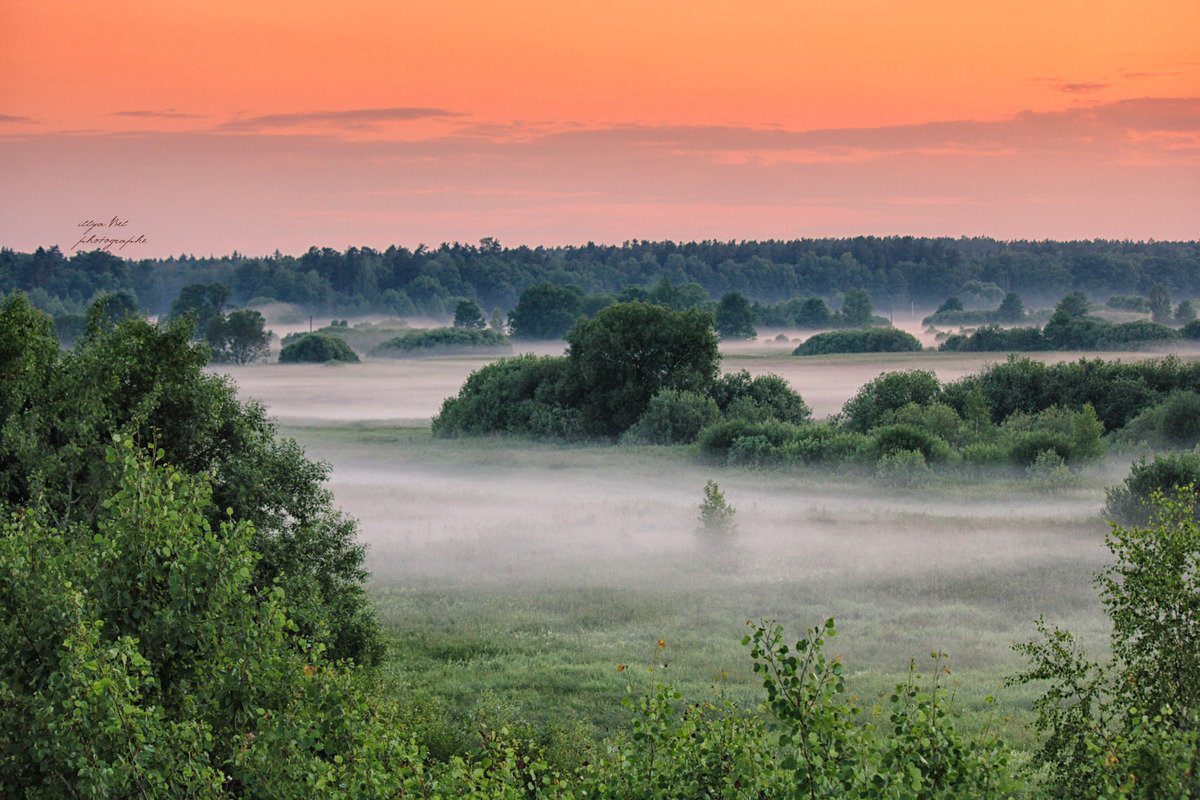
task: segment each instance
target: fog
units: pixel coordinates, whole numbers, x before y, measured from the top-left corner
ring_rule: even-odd
[[[458,356],[333,366],[264,364],[230,369],[244,397],[261,400],[310,454],[330,464],[336,503],[360,521],[374,593],[399,588],[441,592],[558,593],[602,588],[635,594],[676,593],[695,598],[697,619],[832,614],[867,632],[885,661],[935,640],[982,663],[1012,658],[1007,643],[1027,635],[1039,613],[1096,631],[1100,615],[1091,576],[1105,561],[1102,487],[1128,468],[1119,464],[1079,489],[1052,494],[1032,493],[1028,483],[1011,479],[900,492],[885,489],[868,476],[812,471],[726,469],[700,463],[682,449],[538,444],[500,438],[438,440],[428,435],[428,417],[488,358]],[[800,391],[819,417],[835,412],[864,382],[889,369],[929,368],[947,381],[975,371],[995,357],[930,353],[818,358],[794,358],[761,343],[724,347],[723,369],[781,374]],[[698,506],[707,479],[715,478],[736,510],[736,532],[720,538],[698,532]],[[1079,354],[1042,354],[1048,362],[1074,358]]]

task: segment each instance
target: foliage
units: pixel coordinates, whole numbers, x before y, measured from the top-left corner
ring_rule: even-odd
[[[1024,318],[1025,314],[1024,304],[1020,296],[1015,292],[1010,291],[1005,295],[997,309],[996,314],[998,321],[1006,323],[1018,322]]]
[[[1148,305],[1152,321],[1159,324],[1166,324],[1170,322],[1171,316],[1171,300],[1169,292],[1165,286],[1160,283],[1155,283],[1150,288],[1148,294]]]
[[[941,387],[936,375],[932,371],[913,370],[885,373],[864,385],[855,396],[844,405],[842,412],[845,426],[851,430],[865,432],[881,424],[887,412],[897,410],[911,403],[922,405],[932,402],[938,394]]]
[[[651,398],[663,389],[707,392],[716,377],[719,356],[710,314],[693,310],[673,311],[660,306],[634,302],[609,306],[592,318],[580,320],[567,334],[569,360],[581,390],[581,410],[586,428],[594,434],[615,436],[633,425],[645,410]]]
[[[515,308],[509,315],[509,327],[513,337],[523,339],[561,339],[582,315],[582,293],[573,287],[562,287],[545,283],[527,288],[522,292]]]
[[[932,477],[932,471],[928,468],[927,460],[922,451],[910,449],[896,449],[885,452],[879,459],[876,468],[876,477],[886,485],[898,488],[913,488],[922,484]]]
[[[933,652],[935,671],[930,686],[924,687],[913,665],[908,681],[897,686],[889,698],[886,714],[882,705],[874,707],[874,719],[860,724],[863,709],[848,695],[841,656],[830,659],[825,654],[826,641],[837,635],[831,618],[789,647],[783,640],[783,627],[764,621],[742,640],[751,650],[755,672],[762,675],[768,706],[781,725],[779,768],[789,774],[791,789],[787,796],[805,798],[874,797],[895,799],[1004,797],[1014,788],[1003,747],[989,737],[971,742],[956,730],[947,691],[942,685],[945,655]]]
[[[627,439],[636,443],[656,445],[680,444],[694,442],[702,429],[718,420],[721,414],[716,402],[710,397],[693,392],[666,389],[657,393],[650,401],[645,411],[635,424],[624,434]]]
[[[737,510],[728,503],[716,482],[710,479],[706,484],[703,491],[704,497],[699,506],[699,521],[703,530],[707,533],[722,534],[731,532],[735,526],[734,519]]]
[[[1110,308],[1120,310],[1144,313],[1150,313],[1150,308],[1148,300],[1145,297],[1133,295],[1113,295],[1108,298],[1106,305]]]
[[[1191,301],[1189,300],[1183,300],[1178,305],[1173,316],[1174,323],[1178,325],[1185,326],[1197,319],[1197,313]]]
[[[446,399],[432,422],[433,433],[440,436],[469,435],[503,432],[540,436],[571,438],[582,435],[579,401],[580,390],[569,360],[565,357],[527,355],[498,360],[470,374],[457,395]]]
[[[325,483],[329,468],[308,461],[295,441],[280,438],[261,405],[241,403],[229,380],[203,372],[208,356],[205,346],[189,344],[190,328],[181,322],[162,329],[140,318],[128,318],[112,328],[93,330],[68,353],[60,353],[47,318],[19,297],[0,305],[0,482],[0,501],[16,508],[43,502],[50,522],[62,529],[74,526],[83,531],[96,524],[103,500],[112,493],[116,476],[103,454],[114,433],[161,446],[166,462],[188,473],[211,475],[214,502],[204,511],[215,526],[227,509],[254,525],[254,549],[262,555],[252,578],[259,589],[278,582],[288,590],[288,612],[308,639],[325,642],[332,657],[370,661],[379,655],[377,627],[363,595],[363,550],[355,541],[356,524],[335,510]]]
[[[804,299],[797,309],[794,316],[794,322],[798,328],[821,329],[831,327],[836,323],[835,316],[824,299],[816,297]]]
[[[1050,790],[1057,796],[1132,796],[1145,798],[1195,796],[1200,787],[1193,769],[1200,761],[1196,735],[1200,728],[1200,614],[1200,533],[1195,516],[1196,495],[1189,491],[1178,499],[1152,497],[1154,511],[1145,524],[1128,527],[1114,525],[1105,542],[1115,561],[1096,576],[1096,584],[1106,613],[1112,623],[1111,658],[1103,664],[1087,659],[1070,633],[1038,623],[1041,640],[1015,646],[1031,662],[1028,670],[1010,679],[1010,683],[1049,682],[1049,688],[1035,703],[1038,729],[1049,734],[1035,758],[1046,768]]]
[[[1106,515],[1117,523],[1129,525],[1142,525],[1150,521],[1155,513],[1156,498],[1165,497],[1173,500],[1179,497],[1193,496],[1190,490],[1200,486],[1200,453],[1192,450],[1155,456],[1148,464],[1144,457],[1133,464],[1129,474],[1121,485],[1111,487],[1107,490]]]
[[[413,330],[384,341],[371,350],[371,357],[397,357],[454,353],[492,353],[512,349],[508,337],[492,330],[470,327],[451,327]]]
[[[721,340],[754,339],[757,334],[754,324],[754,315],[749,302],[743,295],[737,292],[729,292],[722,297],[716,309],[714,327]]]
[[[919,352],[922,348],[921,344],[912,334],[893,328],[872,328],[859,330],[834,331],[817,334],[809,338],[795,349],[793,354],[798,356],[843,353],[886,352]]]
[[[1193,320],[1184,325],[1180,332],[1183,337],[1191,340],[1200,339],[1200,320]]]
[[[221,313],[230,300],[231,292],[228,286],[219,282],[207,284],[197,283],[184,286],[171,306],[167,319],[190,319],[194,331],[202,335],[206,330],[211,319]]]
[[[894,424],[875,428],[872,433],[872,447],[876,458],[881,458],[902,451],[919,452],[924,462],[941,462],[951,459],[953,452],[947,443],[935,434],[924,428],[902,424]]]
[[[760,410],[762,419],[774,419],[795,424],[806,422],[811,416],[811,411],[800,395],[780,376],[769,374],[752,378],[747,370],[741,370],[735,373],[729,373],[715,380],[709,392],[720,410],[730,416],[735,416],[739,408],[744,412],[748,407]]]
[[[982,352],[996,351],[1035,352],[1049,349],[1049,344],[1045,339],[1040,328],[1032,327],[1017,327],[1005,329],[997,325],[986,325],[968,334],[957,334],[947,337],[938,348],[943,351]]]
[[[840,312],[848,326],[864,326],[870,324],[872,320],[873,305],[870,295],[864,288],[852,288],[845,292],[842,308]]]
[[[280,363],[325,363],[330,362],[357,363],[361,359],[343,339],[330,335],[314,333],[303,336],[282,348],[279,358]]]
[[[483,310],[474,300],[465,299],[458,302],[455,308],[453,326],[459,328],[484,329],[487,325]]]
[[[231,311],[227,316],[220,313],[213,315],[210,319],[204,334],[205,341],[210,345],[214,362],[243,364],[268,355],[271,333],[265,329],[265,320],[259,311],[246,309]]]

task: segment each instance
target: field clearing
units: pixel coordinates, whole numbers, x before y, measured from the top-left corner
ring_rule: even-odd
[[[836,651],[847,661],[852,689],[868,699],[905,678],[911,658],[922,668],[932,650],[947,651],[967,729],[995,727],[1011,716],[1014,744],[1028,748],[1032,688],[1004,689],[1002,680],[1021,666],[1010,645],[1032,637],[1040,613],[1099,649],[1107,633],[1091,577],[1105,563],[1103,489],[1126,474],[1128,462],[1112,461],[1088,471],[1077,489],[1042,493],[1021,473],[998,472],[986,480],[953,474],[917,491],[893,491],[854,471],[735,469],[706,465],[686,448],[549,444],[511,438],[433,439],[428,417],[487,357],[458,357],[328,367],[259,365],[230,370],[245,397],[259,398],[311,455],[332,464],[332,488],[339,506],[360,520],[372,576],[368,587],[393,646],[390,667],[399,682],[461,724],[478,713],[548,724],[565,716],[591,731],[620,731],[628,714],[618,703],[623,694],[668,679],[694,701],[723,694],[753,707],[762,698],[741,640],[747,620],[777,619],[795,635],[833,615],[839,621]],[[864,382],[887,370],[928,368],[946,380],[976,371],[996,356],[928,353],[796,358],[760,345],[726,347],[722,369],[782,374],[822,416],[834,412]],[[719,540],[697,533],[697,506],[707,479],[716,479],[737,511],[737,533]],[[1046,361],[1074,360],[1080,353],[1039,354]],[[981,701],[988,693],[1000,700],[993,710]]]

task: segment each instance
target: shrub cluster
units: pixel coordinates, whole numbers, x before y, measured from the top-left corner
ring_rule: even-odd
[[[355,363],[359,362],[359,357],[347,343],[337,336],[314,333],[305,335],[282,348],[279,358],[280,363],[323,363],[332,362]]]
[[[404,357],[408,356],[462,353],[493,353],[500,350],[512,350],[508,337],[493,330],[471,327],[451,327],[409,331],[380,343],[369,352],[372,357]]]
[[[793,355],[817,355],[841,353],[909,352],[921,351],[922,347],[919,341],[909,333],[893,328],[869,328],[826,332],[812,336],[794,350]]]
[[[1140,347],[1180,340],[1180,332],[1166,326],[1144,320],[1121,323],[1114,323],[1091,317],[1084,317],[1067,320],[1052,320],[1044,328],[1022,327],[1004,329],[994,325],[985,326],[969,334],[956,334],[949,337],[940,345],[940,350],[971,352],[1000,351],[1107,350],[1135,349]]]

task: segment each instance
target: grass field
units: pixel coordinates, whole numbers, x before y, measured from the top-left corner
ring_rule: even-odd
[[[896,493],[856,473],[713,468],[683,448],[549,445],[510,439],[436,440],[423,428],[363,424],[289,427],[311,454],[334,464],[333,488],[342,506],[361,520],[363,540],[370,546],[371,593],[393,644],[391,670],[418,697],[439,698],[459,726],[474,713],[500,714],[541,724],[565,716],[598,733],[620,730],[627,716],[618,701],[628,691],[668,679],[694,701],[722,694],[753,707],[762,694],[741,641],[747,619],[774,618],[796,633],[833,615],[839,620],[838,651],[848,664],[851,689],[870,699],[904,678],[913,657],[920,668],[934,649],[948,652],[966,728],[995,727],[1011,716],[1010,737],[1019,747],[1031,744],[1028,705],[1035,691],[1005,689],[1002,680],[1021,666],[1010,645],[1031,637],[1038,614],[1072,629],[1097,648],[1104,642],[1103,620],[1090,579],[1104,561],[1103,489],[1128,467],[1115,463],[1086,474],[1080,487],[1057,493],[1042,492],[1022,474],[999,474],[989,481],[949,474],[922,490]],[[697,532],[696,518],[702,486],[715,478],[737,510],[737,532],[717,542]]]

